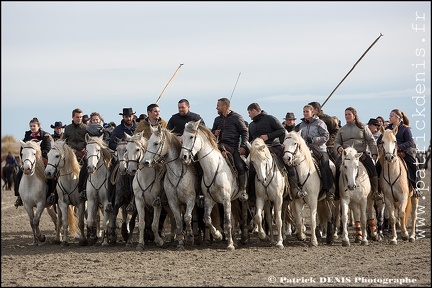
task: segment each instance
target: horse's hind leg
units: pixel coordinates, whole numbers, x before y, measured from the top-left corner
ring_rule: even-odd
[[[215,241],[221,241],[222,239],[222,234],[213,226],[212,221],[211,214],[213,207],[215,204],[212,200],[208,200],[207,197],[205,200],[205,204],[204,221],[206,225],[210,230],[210,232],[212,235]]]
[[[188,203],[186,207],[186,210],[184,216],[184,221],[186,225],[186,240],[188,245],[193,245],[194,243],[194,234],[192,228],[192,214],[195,202],[195,199],[194,199]]]
[[[417,214],[417,210],[419,199],[420,198],[415,197],[411,197],[411,231],[409,237],[409,242],[415,242],[416,234],[416,230]],[[405,216],[408,217],[408,215]]]

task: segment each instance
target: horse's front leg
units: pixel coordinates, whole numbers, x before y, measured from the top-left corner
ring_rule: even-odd
[[[278,233],[277,238],[276,247],[282,249],[284,248],[283,244],[282,229],[282,202],[283,200],[281,196],[279,199],[278,197],[274,203],[274,212],[276,225]]]
[[[368,237],[367,231],[368,221],[367,212],[367,208],[368,208],[372,208],[374,211],[373,204],[372,207],[370,207],[369,206],[368,200],[364,201],[362,201],[359,205],[360,210],[361,214],[361,226],[363,238],[362,237],[361,245],[368,245],[368,244],[367,235]],[[374,231],[376,235],[376,225]],[[372,234],[372,229],[371,232]]]
[[[103,237],[102,246],[107,246],[109,245],[108,241],[108,237],[109,233],[108,232],[109,220],[111,212],[104,211],[107,206],[107,202],[109,202],[105,199],[102,203],[104,203],[102,211],[103,215],[103,220],[102,224],[103,232]]]
[[[184,214],[184,220],[186,227],[186,240],[188,245],[193,245],[194,243],[194,235],[192,227],[192,215],[195,204],[195,197],[192,197],[192,199],[189,199],[188,203],[186,205],[186,210]]]
[[[391,229],[391,234],[392,232],[391,238],[389,242],[389,244],[394,245],[398,244],[397,243],[396,223],[395,208],[392,204],[386,202],[386,207],[388,208],[389,214],[389,221]]]
[[[350,246],[350,244],[348,234],[348,228],[347,230],[350,210],[349,208],[348,201],[345,199],[341,199],[340,202],[341,209],[342,227],[342,246]]]
[[[40,227],[40,221],[43,211],[46,208],[40,203],[39,203],[36,208],[36,209],[33,220],[34,237],[36,240],[37,245],[41,245],[45,243],[46,238],[45,235],[41,234]]]
[[[367,198],[367,209],[366,207],[367,215],[367,225],[366,225],[370,232],[370,238],[374,241],[378,241],[379,237],[378,238],[377,225],[377,220],[376,222],[377,217],[373,199],[371,194],[370,192]]]
[[[407,199],[403,202],[401,203],[398,210],[399,210],[401,237],[403,241],[404,241],[408,240],[409,236],[408,238],[407,221],[406,217],[409,217],[405,211],[406,208],[408,204],[408,200]]]
[[[215,241],[221,241],[222,239],[222,234],[213,226],[212,221],[211,215],[213,208],[216,203],[212,200],[207,197],[205,198],[204,217],[204,222],[209,229]]]
[[[258,235],[259,239],[263,241],[266,240],[266,234],[262,226],[262,216],[264,204],[264,200],[260,197],[259,198],[257,194],[256,201],[256,212],[254,218],[254,224],[257,225],[258,229]]]
[[[416,230],[417,214],[417,210],[418,206],[419,198],[415,197],[411,197],[411,230],[409,238],[409,242],[415,242],[416,236]],[[408,215],[405,216],[408,217]]]
[[[305,241],[306,237],[305,232],[303,228],[304,227],[302,214],[303,204],[303,199],[295,199],[292,204],[293,212],[294,216],[295,214],[296,227],[297,239],[300,241]],[[311,233],[314,234],[314,233],[315,232]]]
[[[154,211],[152,225],[152,229],[154,236],[154,241],[158,247],[162,247],[164,243],[164,241],[161,237],[159,233],[159,226],[160,218],[162,210],[162,207],[154,207]],[[141,217],[140,219],[140,233],[141,231]]]
[[[78,226],[80,231],[79,244],[81,246],[86,246],[88,245],[88,241],[86,237],[85,236],[84,226],[85,210],[85,202],[82,200],[81,199],[78,205]]]
[[[69,226],[68,219],[68,215],[67,211],[68,207],[67,208],[68,204],[63,202],[59,200],[59,206],[57,219],[58,218],[57,224],[58,222],[58,229],[56,230],[60,231],[60,227],[64,228],[63,229],[63,233],[61,241],[61,245],[63,246],[67,246],[69,245],[68,240],[68,224]],[[60,222],[61,220],[61,224],[60,226]]]
[[[310,211],[311,227],[311,244],[313,247],[317,247],[318,245],[317,237],[315,231],[317,224],[316,225],[317,209],[317,199],[313,199],[315,200],[308,203],[310,207]],[[313,202],[315,203],[310,203]]]
[[[145,204],[144,199],[143,197],[138,197],[137,191],[135,191],[135,195],[137,195],[135,198],[136,209],[137,209],[139,221],[138,225],[139,231],[138,243],[136,249],[138,251],[143,251],[144,249],[144,238],[145,222],[145,218],[146,210],[148,209]],[[154,219],[157,217],[154,217],[153,222],[154,224]],[[155,236],[156,238],[156,234],[155,232]]]

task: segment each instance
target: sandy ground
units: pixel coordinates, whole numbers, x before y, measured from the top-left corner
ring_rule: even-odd
[[[54,243],[54,227],[48,215],[45,211],[40,222],[42,231],[47,237],[46,245],[38,246],[31,246],[32,234],[27,215],[23,207],[15,209],[13,191],[2,191],[1,204],[1,286],[177,286],[329,286],[378,286],[382,287],[403,286],[418,286],[431,287],[431,225],[430,216],[431,204],[430,191],[420,203],[417,239],[414,244],[400,240],[396,246],[388,245],[388,237],[381,242],[369,241],[369,247],[354,243],[354,231],[350,228],[351,247],[342,247],[340,238],[332,245],[327,245],[323,238],[318,247],[312,248],[290,236],[286,240],[284,249],[273,248],[267,242],[260,242],[256,235],[252,235],[250,242],[245,245],[239,244],[235,251],[226,251],[226,242],[190,246],[184,251],[178,251],[169,242],[164,248],[159,248],[153,243],[146,244],[144,252],[139,252],[135,249],[138,239],[136,228],[133,247],[126,247],[123,241],[114,246],[102,247],[99,241],[95,246],[80,247],[77,239],[73,239],[68,247],[63,247]],[[426,179],[430,179],[429,172]]]

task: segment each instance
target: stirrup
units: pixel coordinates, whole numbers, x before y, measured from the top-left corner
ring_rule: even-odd
[[[382,192],[375,192],[377,193],[373,193],[372,197],[374,201],[376,201],[383,200],[383,196]]]
[[[84,200],[87,200],[86,190],[84,190],[80,192],[80,198]]]
[[[205,204],[204,198],[205,199],[203,195],[199,195],[198,198],[198,202],[197,204],[199,208],[204,208]]]
[[[328,201],[332,201],[335,199],[335,195],[334,192],[328,191],[326,193],[326,200]]]
[[[243,191],[239,197],[240,201],[244,202],[248,200],[249,199],[248,195],[246,191],[244,191],[244,193]]]
[[[16,210],[19,206],[23,206],[23,203],[21,198],[20,197],[18,198],[17,199],[14,204],[14,205],[16,208]]]
[[[296,198],[298,199],[303,198],[306,196],[307,196],[307,192],[300,189],[299,189],[296,194]]]
[[[55,202],[55,196],[53,193],[48,196],[46,202],[47,200],[47,204],[54,204]]]
[[[113,203],[109,202],[108,201],[107,206],[105,209],[106,212],[111,212],[113,209],[112,204]]]
[[[423,196],[423,194],[420,189],[416,188],[415,188],[413,192],[413,197],[419,198]]]
[[[126,206],[126,211],[131,212],[134,210],[133,203],[129,203],[127,207]]]
[[[153,202],[152,205],[154,207],[161,207],[161,202],[160,197],[156,197]]]

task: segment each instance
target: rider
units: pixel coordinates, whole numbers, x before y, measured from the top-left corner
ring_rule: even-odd
[[[257,138],[261,138],[266,144],[273,153],[277,155],[283,164],[283,146],[280,144],[284,141],[285,129],[277,118],[269,114],[260,108],[259,103],[251,103],[247,108],[248,114],[252,121],[249,125],[249,142],[251,142]],[[254,183],[256,173],[252,165],[250,165],[249,169],[249,182],[250,184]]]
[[[390,113],[389,119],[391,124],[385,129],[393,129],[396,127],[398,127],[396,138],[398,150],[398,155],[404,160],[407,165],[408,171],[408,177],[412,186],[415,191],[414,196],[418,197],[422,196],[421,190],[417,185],[417,183],[420,183],[420,178],[418,173],[418,163],[416,160],[416,147],[409,124],[409,120],[405,113],[404,113],[398,109],[393,109]],[[376,168],[379,176],[381,171],[381,167],[379,161],[377,162]],[[378,144],[382,144],[382,134],[378,140]]]
[[[158,126],[158,124],[162,128],[166,128],[167,126],[167,122],[163,119],[160,116],[160,109],[158,105],[154,103],[147,106],[147,114],[148,116],[143,120],[139,121],[139,122],[134,132],[134,135],[138,133],[143,132],[143,137],[147,139],[151,137],[152,131],[151,133],[150,125],[154,127]]]
[[[234,163],[238,173],[239,182],[240,200],[245,202],[248,198],[246,190],[247,181],[246,166],[240,155],[246,155],[247,151],[247,143],[249,135],[244,119],[240,114],[230,109],[230,99],[225,98],[218,99],[216,108],[219,115],[215,119],[211,130],[218,140],[218,146],[224,157],[227,157],[227,151],[231,153],[233,157]]]
[[[46,132],[40,127],[39,119],[35,117],[30,120],[29,124],[30,130],[26,131],[23,141],[26,142],[32,140],[38,141],[42,141],[41,144],[42,160],[43,158],[44,166],[46,167],[48,160],[48,153],[51,148],[51,142],[52,138],[50,134]],[[16,179],[14,186],[15,196],[18,196],[14,205],[16,208],[23,205],[23,203],[19,193],[19,186],[24,170],[20,169],[17,174]],[[47,180],[48,187],[47,196],[50,196],[54,191],[55,187],[55,183],[52,178]],[[46,202],[54,203],[55,199],[54,197],[48,197]]]
[[[284,119],[283,125],[287,132],[290,132],[294,130],[298,132],[299,130],[299,124],[296,125],[295,122],[296,118],[294,113],[290,112],[289,111],[286,115],[286,116]]]
[[[8,154],[5,159],[5,166],[9,166],[10,165],[14,167],[16,169],[18,167],[18,163],[15,157],[13,156],[11,151],[8,151]]]
[[[62,138],[63,133],[63,129],[67,126],[65,125],[63,125],[61,121],[58,121],[54,123],[56,124],[50,126],[53,130],[54,128],[54,133],[52,134],[51,135],[54,140],[55,141],[56,141]]]
[[[111,136],[109,140],[109,148],[116,152],[117,144],[117,140],[125,140],[125,133],[132,136],[136,130],[137,125],[133,118],[136,112],[133,112],[133,108],[123,108],[123,112],[118,114],[123,116],[120,124],[116,126],[112,132]],[[113,189],[109,189],[109,197],[111,204],[113,201],[114,193],[111,193]],[[127,208],[128,211],[133,211],[133,205],[134,204],[130,203]],[[117,164],[112,162],[111,169],[114,169]],[[130,198],[133,199],[133,197]],[[143,122],[145,121],[140,121]]]
[[[313,113],[326,124],[327,128],[327,130],[329,133],[329,138],[326,143],[325,142],[327,149],[326,147],[329,157],[334,161],[335,161],[337,157],[337,153],[335,153],[334,146],[335,138],[338,131],[340,127],[339,126],[334,120],[332,117],[322,111],[322,107],[320,103],[316,102],[311,102],[307,104],[310,105],[314,107]]]
[[[326,194],[327,200],[334,200],[334,189],[332,189],[333,183],[333,177],[330,169],[329,162],[329,156],[327,152],[326,142],[328,141],[329,135],[326,124],[314,114],[314,107],[311,105],[305,105],[303,109],[303,114],[304,118],[300,119],[303,121],[300,123],[301,137],[306,141],[308,146],[314,155],[319,161],[322,175],[323,190]]]
[[[86,126],[83,122],[83,111],[79,108],[75,108],[72,112],[72,123],[66,126],[62,137],[69,146],[73,149],[78,161],[81,166],[79,177],[78,190],[82,199],[86,199],[86,193],[85,186],[87,177],[86,156],[86,143],[85,136],[87,132],[86,130]]]
[[[381,200],[383,196],[382,195],[378,188],[378,175],[374,163],[366,151],[369,149],[374,161],[377,161],[378,151],[376,142],[371,132],[367,126],[362,124],[358,118],[356,110],[352,107],[345,108],[345,118],[347,122],[344,126],[340,128],[336,136],[335,143],[335,149],[339,155],[336,161],[336,179],[335,184],[338,186],[340,171],[341,159],[341,155],[344,149],[351,146],[360,153],[363,152],[363,156],[359,158],[367,170],[370,177],[372,197],[376,200]]]

